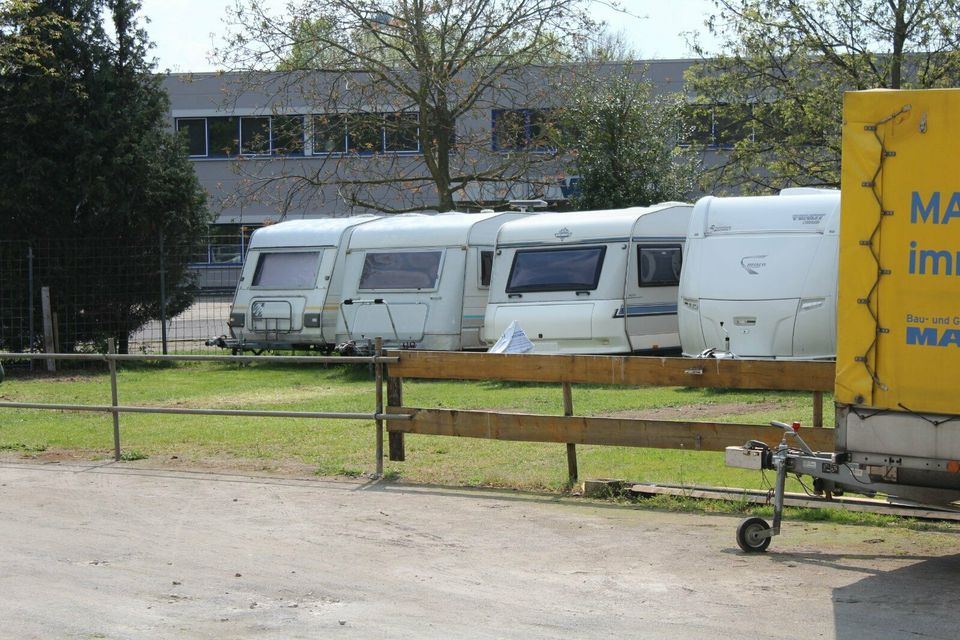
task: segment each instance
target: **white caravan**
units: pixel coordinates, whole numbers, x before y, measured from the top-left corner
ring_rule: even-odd
[[[351,234],[356,228],[377,220],[375,215],[341,218],[309,219],[284,222],[260,228],[253,232],[228,322],[232,339],[218,340],[216,344],[236,351],[270,349],[315,349],[329,352],[334,345],[345,249]]]
[[[337,331],[337,342],[347,346],[348,352],[369,351],[374,339],[380,336],[387,347],[441,350],[481,349],[485,347],[480,338],[496,235],[502,224],[528,214],[518,212],[446,213],[429,216],[410,214],[387,217],[358,228],[352,234],[346,256],[342,300]]]
[[[680,287],[679,320],[683,355],[696,356],[709,349],[743,358],[808,359],[833,359],[836,352],[836,301],[840,193],[831,189],[784,189],[779,196],[703,198],[696,203],[688,232]]]
[[[618,210],[542,214],[503,225],[498,237],[485,322],[485,341],[492,345],[511,322],[517,321],[539,353],[608,354],[677,350],[680,346],[677,325],[677,289],[681,268],[682,247],[692,205],[680,203],[666,203]]]

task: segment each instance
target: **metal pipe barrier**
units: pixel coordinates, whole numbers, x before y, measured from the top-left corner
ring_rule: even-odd
[[[383,365],[400,362],[397,356],[386,357],[382,355],[382,340],[377,338],[375,355],[359,357],[291,356],[144,355],[128,354],[116,354],[113,340],[108,341],[108,354],[24,353],[0,352],[0,360],[69,360],[105,362],[110,374],[112,405],[11,402],[0,402],[0,408],[99,412],[112,414],[114,431],[114,460],[121,460],[119,417],[120,413],[296,418],[359,420],[371,420],[376,422],[376,477],[383,475],[383,420],[411,420],[413,415],[385,413],[383,403]],[[262,363],[303,364],[372,364],[375,370],[376,406],[374,412],[333,412],[225,409],[201,409],[197,408],[125,406],[118,404],[118,380],[116,363],[125,361],[222,362],[239,364]]]

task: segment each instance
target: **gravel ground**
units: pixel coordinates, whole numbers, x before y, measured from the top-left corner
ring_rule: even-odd
[[[151,468],[145,464],[41,464],[8,459],[0,463],[0,633],[1,638],[711,638],[955,638],[960,619],[956,582],[960,572],[960,539],[957,534],[790,522],[767,554],[745,555],[734,544],[736,517],[666,513],[623,505],[524,493],[409,486],[371,481],[270,477]]]

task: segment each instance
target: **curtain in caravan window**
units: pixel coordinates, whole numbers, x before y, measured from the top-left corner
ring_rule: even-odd
[[[682,249],[680,245],[671,245],[667,246],[638,246],[639,286],[675,286],[679,284],[682,262]]]
[[[284,289],[307,289],[315,287],[321,252],[311,252],[261,253],[254,276],[252,286],[261,288]]]
[[[367,252],[358,288],[362,290],[416,289],[436,289],[442,251],[408,251],[393,253]]]
[[[595,290],[598,285],[606,246],[599,247],[526,250],[518,250],[515,255],[506,290],[508,293],[519,292],[554,291],[572,291]]]

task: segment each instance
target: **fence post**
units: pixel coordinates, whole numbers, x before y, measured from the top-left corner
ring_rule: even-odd
[[[383,419],[380,417],[383,413],[383,364],[381,360],[383,354],[382,343],[382,337],[376,337],[375,342],[375,352],[376,360],[375,364],[376,382],[376,413],[378,417],[376,419],[376,476],[379,478],[383,476],[384,438],[384,426]]]
[[[54,341],[52,313],[49,287],[42,287],[41,292],[41,300],[44,330],[44,343],[46,353],[56,353]],[[46,361],[47,371],[52,373],[56,371],[55,361],[52,358]]]
[[[167,355],[168,351],[167,329],[165,311],[166,303],[165,280],[165,261],[164,236],[162,232],[159,235],[160,269],[160,316],[161,328],[162,354]]]
[[[815,391],[813,394],[813,427],[823,427],[823,392],[819,391]]]
[[[404,432],[388,431],[389,445],[389,460],[401,462],[405,461],[405,445]],[[387,401],[388,407],[400,407],[403,405],[402,396],[402,378],[390,376],[388,369],[387,384]]]
[[[32,246],[27,246],[28,273],[28,316],[29,332],[28,343],[26,347],[29,352],[33,350],[35,334],[34,290],[33,273],[33,266],[34,256]],[[32,358],[29,362],[29,368],[32,373],[34,366],[34,361]]]
[[[566,443],[567,452],[568,472],[570,485],[574,483],[578,480],[578,469],[576,447],[576,443]],[[568,417],[573,416],[572,388],[569,382],[562,382],[564,411],[564,416]]]
[[[114,442],[114,458],[116,462],[121,460],[119,410],[116,409],[119,405],[118,398],[118,389],[116,360],[112,358],[108,358],[108,366],[111,378],[111,394]],[[108,354],[112,355],[116,354],[115,338],[108,338]]]

